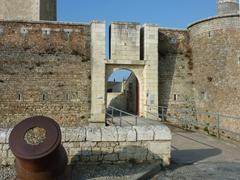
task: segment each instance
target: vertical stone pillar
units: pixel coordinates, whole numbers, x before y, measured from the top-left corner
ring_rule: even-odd
[[[103,126],[105,122],[105,69],[105,57],[106,59],[105,52],[105,22],[101,22],[93,21],[91,24],[91,114],[90,125],[95,126]]]
[[[146,63],[144,70],[144,102],[145,105],[144,110],[145,114],[144,114],[146,118],[156,119],[158,116],[158,32],[159,26],[157,25],[153,25],[147,24],[145,25],[144,26],[144,59]]]

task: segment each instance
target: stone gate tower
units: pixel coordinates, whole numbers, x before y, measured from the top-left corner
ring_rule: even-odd
[[[239,0],[218,0],[218,15],[234,14],[237,14],[239,11]]]
[[[41,20],[54,21],[56,20],[56,1],[58,0],[1,0],[0,3],[0,20],[20,20],[37,21]]]

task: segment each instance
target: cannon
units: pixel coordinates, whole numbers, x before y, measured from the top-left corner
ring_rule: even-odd
[[[9,145],[11,150],[16,158],[15,164],[16,172],[16,180],[51,180],[56,179],[62,176],[68,161],[66,152],[61,143],[61,131],[59,125],[52,119],[47,117],[41,116],[37,116],[35,117],[27,118],[15,126],[12,131],[9,138]]]

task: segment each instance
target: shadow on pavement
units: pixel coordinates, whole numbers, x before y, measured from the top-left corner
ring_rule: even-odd
[[[198,149],[180,150],[173,150],[172,153],[172,161],[171,159],[172,164],[176,166],[177,164],[177,167],[186,165],[190,165],[208,158],[211,157],[221,154],[222,151],[220,149],[214,148],[212,149]]]

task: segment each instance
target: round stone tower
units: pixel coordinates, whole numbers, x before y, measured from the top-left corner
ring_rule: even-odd
[[[231,14],[235,14],[239,13],[239,0],[218,0],[218,15],[222,16],[221,15]]]
[[[51,21],[55,21],[56,19],[57,10],[56,6],[57,0],[0,0],[0,20],[20,20],[37,21],[42,20]]]

